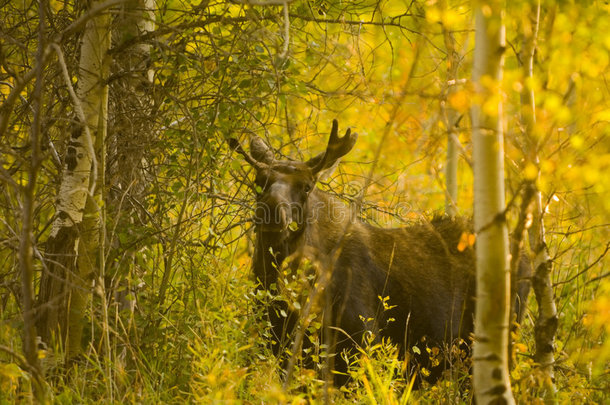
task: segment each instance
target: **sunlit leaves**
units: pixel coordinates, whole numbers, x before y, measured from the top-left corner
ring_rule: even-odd
[[[428,22],[442,24],[443,27],[449,30],[459,29],[463,27],[469,17],[468,14],[468,9],[463,5],[456,7],[449,7],[446,1],[443,1],[430,0],[426,2],[425,11],[425,17]]]
[[[443,204],[442,174],[447,131],[440,103],[458,112],[461,118],[456,133],[461,142],[459,209],[471,213],[470,109],[476,102],[492,115],[504,100],[506,125],[508,201],[524,180],[536,180],[543,194],[550,248],[554,254],[554,288],[562,309],[559,350],[583,356],[562,361],[558,381],[580,387],[578,392],[597,394],[582,388],[595,381],[593,376],[608,366],[606,280],[598,290],[593,278],[603,276],[604,261],[568,284],[560,284],[587,267],[608,239],[607,219],[610,215],[609,94],[606,73],[609,69],[608,5],[602,1],[544,1],[533,78],[524,80],[520,57],[522,35],[534,32],[530,18],[535,2],[507,2],[507,39],[505,74],[502,83],[486,77],[483,89],[494,96],[479,98],[470,85],[473,42],[472,15],[468,1],[295,1],[290,3],[290,44],[287,58],[279,58],[284,41],[282,6],[256,6],[234,2],[156,1],[158,30],[146,41],[153,45],[150,63],[156,78],[149,92],[155,96],[155,140],[145,146],[147,194],[140,199],[124,199],[123,204],[138,206],[139,217],[114,236],[114,244],[139,246],[133,257],[111,258],[106,266],[112,272],[116,262],[133,264],[132,285],[144,284],[134,330],[140,330],[150,312],[167,258],[173,255],[171,291],[161,328],[138,335],[134,369],[116,364],[117,374],[129,381],[125,402],[165,402],[179,394],[194,400],[297,401],[323,385],[313,371],[300,370],[298,395],[283,391],[274,358],[260,343],[265,328],[252,320],[255,306],[251,295],[249,234],[253,192],[239,180],[251,175],[225,146],[228,135],[244,138],[252,132],[265,137],[284,155],[306,158],[324,148],[332,118],[361,134],[357,144],[328,186],[347,198],[353,198],[368,174],[383,133],[388,131],[366,200],[366,216],[382,225],[421,220]],[[3,102],[19,78],[35,65],[37,19],[36,2],[6,2],[2,16],[5,37],[0,75],[0,97]],[[47,72],[46,103],[64,108],[45,116],[43,177],[39,179],[39,189],[53,189],[61,158],[66,124],[73,121],[71,102],[54,73],[54,60]],[[17,185],[25,184],[33,82],[22,91],[2,145],[1,167]],[[365,378],[376,399],[406,367],[391,356],[375,358],[371,355],[353,375],[364,384]],[[16,239],[11,230],[19,229],[19,199],[5,192],[2,205],[3,275],[12,292],[16,272],[11,256]],[[520,99],[522,89],[534,90],[537,122],[533,131],[540,162],[533,162],[525,156]],[[529,378],[536,366],[528,358],[528,335],[520,345],[515,378],[519,380],[524,404],[535,380]],[[50,1],[49,31],[64,27],[83,14],[69,1]],[[0,371],[0,392],[21,395],[26,383],[17,366],[9,362]],[[39,198],[37,238],[43,241],[54,200],[44,193]],[[449,63],[443,28],[453,35],[457,54],[457,81],[448,85],[447,70]],[[289,307],[302,310],[307,285],[286,279],[299,300],[292,297]],[[19,336],[2,317],[2,343],[18,349]],[[75,35],[61,43],[71,74],[75,72],[69,58],[80,35]],[[429,401],[431,392],[440,404],[447,386],[441,384],[421,393]],[[90,372],[82,372],[83,396],[96,390]],[[3,317],[16,313],[18,295],[9,293]],[[465,233],[453,249],[471,249],[474,235]],[[105,401],[97,391],[98,397],[67,398],[65,402]],[[418,51],[421,57],[412,75],[408,73]],[[389,308],[392,302],[381,296],[379,306]],[[314,332],[322,327],[312,321],[309,328]],[[176,378],[167,373],[168,367],[178,371]],[[427,354],[416,346],[412,354]],[[566,389],[560,399],[572,399]],[[175,237],[175,250],[167,248]]]
[[[461,90],[456,92],[451,93],[449,97],[448,96],[448,101],[453,109],[462,113],[466,113],[470,110],[471,104],[471,92],[465,90]]]
[[[480,78],[480,84],[481,88],[474,96],[474,101],[481,106],[481,108],[485,115],[491,117],[497,117],[500,112],[499,108],[503,98],[504,94],[501,88],[502,83],[497,81],[494,77],[486,75]]]
[[[15,395],[20,385],[20,380],[28,381],[30,378],[29,374],[23,371],[17,364],[13,363],[0,363],[0,390],[1,388],[4,394],[0,394],[0,398],[3,398],[4,395],[9,398]]]
[[[462,252],[469,248],[473,247],[476,239],[476,235],[472,233],[467,232],[463,232],[460,237],[460,239],[457,246],[457,251]]]
[[[525,179],[531,181],[536,180],[538,176],[538,168],[533,163],[529,162],[528,162],[525,167],[523,173],[524,180]]]

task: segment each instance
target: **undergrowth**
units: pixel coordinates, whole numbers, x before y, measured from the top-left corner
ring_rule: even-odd
[[[339,389],[326,382],[320,372],[297,365],[290,383],[285,384],[279,362],[273,355],[264,335],[266,327],[253,293],[255,287],[250,276],[248,260],[236,260],[234,252],[224,258],[201,257],[201,262],[208,264],[192,285],[185,278],[178,281],[171,305],[160,309],[153,304],[154,291],[145,288],[138,292],[138,305],[132,318],[111,306],[111,325],[102,325],[99,320],[99,297],[92,302],[89,311],[88,340],[92,342],[82,356],[66,368],[60,364],[61,348],[42,348],[40,354],[46,373],[46,382],[55,404],[84,403],[195,403],[298,404],[313,403],[436,404],[440,403],[467,404],[473,402],[467,364],[449,369],[438,383],[413,387],[417,377],[390,342],[371,343],[350,359],[350,383]],[[572,297],[558,295],[558,306],[561,310],[561,320],[557,340],[558,363],[556,369],[557,400],[561,403],[586,404],[603,403],[609,399],[608,362],[610,351],[606,338],[608,331],[608,308],[602,302],[583,299],[575,302]],[[14,303],[8,301],[1,314],[0,399],[1,404],[28,402],[32,399],[31,377],[20,355],[20,317]],[[533,324],[536,308],[535,300],[531,296],[528,313],[515,339],[512,375],[514,392],[518,403],[542,403],[537,387],[542,386],[533,358],[534,347]],[[604,282],[600,291],[610,296],[610,283]],[[104,335],[110,338],[109,346],[104,340]]]

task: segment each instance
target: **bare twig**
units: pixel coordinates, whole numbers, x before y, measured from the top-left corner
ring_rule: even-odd
[[[610,249],[610,242],[608,242],[605,247],[605,250],[590,264],[573,276],[568,279],[554,283],[552,287],[557,287],[557,286],[570,283],[579,277],[587,272],[596,265],[606,256]],[[606,276],[602,275],[595,278],[596,279],[600,279]]]
[[[286,5],[293,2],[295,0],[231,0],[235,3],[247,5],[260,6],[269,6]]]
[[[13,110],[13,106],[25,87],[37,74],[37,67],[34,67],[22,76],[15,78],[15,85],[0,107],[0,137],[4,134],[8,126],[9,117]],[[64,30],[53,38],[51,42],[55,44],[59,44],[83,27],[89,20],[109,8],[127,1],[128,0],[110,0],[93,7],[85,14],[80,17]],[[50,52],[45,48],[40,62],[44,67],[50,61]]]

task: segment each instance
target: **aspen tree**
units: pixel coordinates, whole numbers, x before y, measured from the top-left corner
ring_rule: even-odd
[[[447,80],[445,98],[442,105],[443,115],[447,132],[447,152],[445,172],[446,184],[446,196],[445,211],[448,215],[453,216],[457,215],[458,179],[458,171],[459,145],[458,132],[456,129],[460,117],[457,111],[449,105],[448,101],[455,92],[457,87],[460,56],[456,48],[456,42],[453,35],[447,27],[443,26],[443,34],[445,46],[447,50]]]
[[[38,323],[38,330],[44,342],[60,343],[64,348],[68,360],[80,354],[84,315],[91,295],[92,285],[99,272],[101,241],[99,236],[101,221],[101,191],[103,184],[104,162],[104,144],[106,133],[108,93],[106,80],[109,72],[109,61],[107,53],[110,43],[110,14],[104,11],[97,14],[86,23],[81,43],[77,86],[74,103],[77,122],[71,134],[66,152],[61,182],[56,200],[56,213],[47,245],[48,267],[42,276],[38,304],[41,312]],[[102,2],[93,2],[93,7]]]
[[[505,216],[502,99],[500,85],[502,74],[505,43],[502,2],[494,1],[484,3],[476,1],[474,5],[475,15],[475,45],[473,75],[475,98],[472,108],[474,180],[474,222],[477,235],[476,250],[477,272],[477,296],[476,307],[473,382],[477,404],[514,404],[508,372],[509,317],[510,303],[510,270],[507,226]]]
[[[538,316],[535,327],[535,336],[536,348],[534,359],[540,366],[544,388],[544,397],[547,402],[553,402],[556,391],[554,384],[554,360],[555,335],[558,325],[557,311],[554,299],[551,278],[552,263],[546,242],[546,234],[543,220],[544,212],[541,190],[535,189],[532,224],[529,234],[530,246],[534,254],[534,272],[532,283],[538,305]],[[532,82],[534,75],[534,61],[540,17],[540,1],[532,13],[524,19],[523,35],[522,66],[525,83],[521,92],[521,118],[528,147],[528,158],[530,163],[539,168],[540,160],[538,152],[540,146],[536,132],[536,116],[535,95]],[[539,173],[534,180],[539,180]]]

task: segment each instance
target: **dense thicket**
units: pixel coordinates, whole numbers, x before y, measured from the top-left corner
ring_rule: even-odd
[[[472,215],[472,181],[469,107],[476,102],[491,114],[498,100],[476,100],[470,82],[474,40],[471,8],[467,3],[448,1],[298,1],[290,2],[156,1],[152,15],[139,15],[146,1],[102,2],[1,0],[0,25],[0,398],[8,402],[31,397],[35,375],[57,400],[68,402],[171,402],[223,400],[262,401],[312,399],[396,401],[409,395],[427,401],[469,401],[470,393],[457,391],[464,374],[452,375],[439,385],[408,394],[408,381],[395,376],[401,365],[389,345],[370,346],[353,367],[353,384],[344,395],[332,392],[307,369],[298,370],[289,390],[283,390],[276,362],[261,336],[265,332],[252,296],[251,258],[252,173],[226,146],[227,137],[262,136],[282,155],[309,157],[323,149],[333,117],[358,131],[361,137],[354,151],[324,187],[350,202],[367,185],[362,214],[367,222],[393,226],[428,217],[444,208],[447,132],[459,139],[458,192],[455,204],[460,214]],[[601,1],[560,3],[542,2],[533,78],[523,77],[523,37],[531,34],[534,5],[525,0],[509,4],[506,12],[507,44],[504,80],[500,85],[505,104],[507,215],[511,229],[517,227],[523,184],[535,181],[541,192],[559,323],[555,351],[556,387],[560,401],[604,402],[608,393],[610,288],[607,266],[610,209],[609,156],[610,95],[606,75],[610,42],[605,35],[609,6]],[[108,12],[112,21],[111,34],[107,137],[101,148],[100,204],[95,211],[102,219],[100,248],[85,291],[90,297],[83,321],[82,352],[67,364],[63,345],[44,342],[37,347],[41,368],[37,373],[23,357],[24,303],[21,255],[32,255],[33,293],[39,297],[41,278],[58,261],[48,244],[64,167],[70,163],[69,140],[80,120],[69,88],[78,86],[82,36],[87,20]],[[515,396],[519,402],[531,402],[542,385],[533,357],[537,306],[533,298],[514,345],[516,353],[511,374]],[[521,120],[521,92],[524,87],[535,91],[537,112],[533,132],[538,161],[527,158],[531,143]],[[22,229],[27,220],[28,184],[33,186],[33,251],[22,251]],[[143,31],[125,29],[140,18],[152,23]],[[32,139],[39,141],[40,161],[32,161]],[[53,303],[36,301],[34,316]]]

